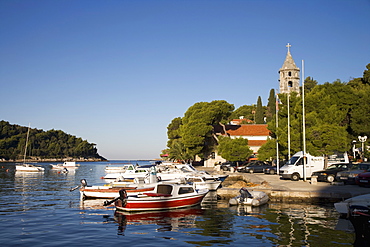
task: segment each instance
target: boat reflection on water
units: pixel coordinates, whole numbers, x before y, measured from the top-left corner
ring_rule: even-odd
[[[123,236],[127,226],[131,224],[140,224],[144,225],[155,224],[159,227],[156,229],[158,232],[173,231],[177,231],[184,228],[189,228],[195,226],[196,218],[204,214],[205,210],[199,206],[195,206],[190,208],[159,211],[132,212],[115,211],[114,216],[115,221],[118,223],[118,234]]]
[[[265,204],[257,207],[253,207],[249,205],[244,205],[230,206],[230,211],[237,212],[235,213],[239,216],[249,216],[258,215],[264,212],[269,207],[267,206],[269,205]]]
[[[110,207],[104,206],[104,202],[108,199],[88,199],[84,200],[80,199],[80,209],[86,210],[91,209],[102,209],[111,210],[115,210],[115,209],[114,205],[108,206]]]

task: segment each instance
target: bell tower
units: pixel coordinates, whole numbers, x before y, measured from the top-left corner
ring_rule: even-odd
[[[289,93],[293,91],[299,93],[299,85],[300,79],[299,74],[300,70],[296,65],[291,55],[290,50],[291,45],[288,43],[286,46],[288,50],[287,49],[287,54],[283,65],[279,72],[280,93]]]

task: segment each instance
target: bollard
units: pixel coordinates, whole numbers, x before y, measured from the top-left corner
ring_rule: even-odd
[[[317,176],[312,176],[311,179],[311,184],[315,184],[313,185],[317,184]]]

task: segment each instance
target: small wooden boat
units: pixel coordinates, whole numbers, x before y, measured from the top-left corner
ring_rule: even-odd
[[[119,196],[119,191],[123,189],[125,189],[129,195],[135,195],[139,193],[145,192],[149,192],[153,191],[155,187],[153,184],[145,186],[146,185],[140,186],[136,185],[138,184],[133,184],[125,186],[126,187],[120,186],[88,186],[86,181],[87,180],[83,179],[81,181],[81,185],[69,190],[71,191],[76,190],[74,189],[80,188],[80,198],[82,199],[97,198],[104,198],[106,199],[115,198]]]
[[[184,184],[157,184],[153,192],[147,192],[141,193],[135,196],[128,196],[126,190],[120,190],[120,196],[117,198],[109,202],[106,202],[105,205],[109,205],[114,202],[115,204],[116,210],[123,211],[148,211],[163,210],[181,208],[189,207],[194,206],[200,204],[203,199],[208,192],[208,189],[196,190],[194,185]]]
[[[244,187],[240,189],[240,195],[237,196],[229,200],[229,204],[233,206],[236,205],[242,205],[259,206],[263,205],[267,203],[269,199],[268,195],[265,192],[261,191],[250,191],[250,192],[245,188]]]

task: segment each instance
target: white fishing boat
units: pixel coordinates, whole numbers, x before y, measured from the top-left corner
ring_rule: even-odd
[[[259,206],[263,205],[267,203],[269,199],[268,195],[265,192],[261,191],[249,191],[245,188],[241,188],[239,192],[241,194],[229,200],[229,204],[232,206],[238,205],[242,205]]]
[[[120,180],[126,179],[130,179],[134,178],[139,177],[143,178],[148,175],[150,171],[150,167],[143,167],[136,165],[135,166],[132,164],[127,164],[121,167],[122,172],[111,172],[107,173],[104,177],[101,178],[106,179],[122,179]]]
[[[197,190],[198,189],[207,189],[210,191],[214,191],[218,189],[222,182],[221,180],[206,180],[204,177],[200,176],[186,176],[182,179],[179,180],[183,180],[184,183],[194,184]]]
[[[29,136],[30,127],[29,125],[26,138],[26,142],[25,146],[23,162],[22,164],[16,164],[16,169],[15,167],[16,172],[44,172],[44,168],[39,166],[36,166],[32,164],[27,164],[25,163],[27,151],[28,140]]]
[[[109,165],[105,167],[105,172],[108,173],[124,173],[126,171],[127,167],[128,166],[121,165],[117,166],[119,165]]]
[[[16,172],[44,172],[44,168],[39,166],[36,166],[32,164],[28,164],[25,163],[21,164],[17,164],[16,167]]]
[[[73,161],[71,162],[65,162],[61,164],[51,164],[51,168],[54,169],[76,169],[81,165],[79,164],[75,164],[77,163]]]
[[[185,177],[190,176],[197,176],[201,177],[206,181],[219,181],[223,182],[228,176],[229,175],[212,175],[205,171],[199,171],[189,164],[167,163],[168,162],[164,163],[161,163],[156,165],[157,175],[159,179],[163,181],[176,179]]]
[[[334,203],[334,206],[337,212],[341,214],[343,216],[349,215],[351,206],[360,206],[369,207],[370,209],[370,194],[363,194],[365,195],[361,195],[346,199],[346,200],[336,203]]]

